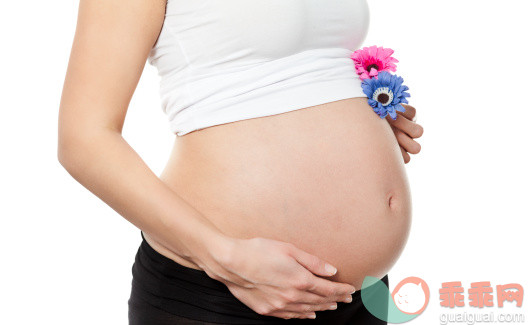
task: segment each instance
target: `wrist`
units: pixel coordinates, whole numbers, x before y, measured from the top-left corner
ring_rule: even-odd
[[[211,263],[225,265],[229,264],[233,257],[233,253],[236,242],[236,238],[231,237],[219,232],[213,232],[206,236],[201,236],[202,241],[202,245],[191,253],[191,260],[199,266],[203,268],[203,266]]]

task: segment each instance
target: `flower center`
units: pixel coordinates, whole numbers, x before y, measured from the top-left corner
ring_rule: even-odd
[[[390,99],[390,96],[388,94],[384,93],[380,93],[377,99],[377,101],[384,105],[388,103]]]
[[[374,92],[372,98],[384,106],[391,104],[394,98],[394,95],[392,91],[389,87],[380,87]]]
[[[367,70],[369,73],[371,69],[374,68],[377,70],[379,70],[379,66],[378,65],[374,63],[375,64],[370,64],[369,67],[368,65],[366,70]]]

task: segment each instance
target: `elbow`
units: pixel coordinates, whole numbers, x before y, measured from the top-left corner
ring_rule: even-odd
[[[59,146],[57,150],[57,158],[61,166],[67,170],[71,169],[70,168],[70,164],[69,162],[70,160],[67,152],[63,147]]]
[[[70,128],[70,131],[63,131],[59,130],[59,134],[57,144],[57,158],[60,164],[72,175],[76,173],[76,171],[85,169],[86,165],[93,164],[95,160],[100,159],[101,151],[106,149],[104,147],[108,145],[116,135],[121,136],[119,133],[109,129],[101,128],[92,128],[91,132],[83,128]]]
[[[89,141],[87,133],[83,132],[68,132],[59,130],[59,134],[57,144],[57,158],[60,163],[71,175],[75,169],[80,168],[81,163],[87,160],[86,153],[90,151],[87,145],[90,141]]]
[[[59,136],[57,147],[57,158],[60,164],[70,173],[75,164],[75,156],[76,154],[74,148],[75,144],[73,142],[69,137],[65,136]]]

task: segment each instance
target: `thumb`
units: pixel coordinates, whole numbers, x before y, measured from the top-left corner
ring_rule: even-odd
[[[324,276],[331,276],[336,274],[337,270],[334,266],[324,261],[318,257],[298,248],[291,244],[290,249],[290,255],[297,260],[296,261],[302,265],[311,272],[317,275]]]

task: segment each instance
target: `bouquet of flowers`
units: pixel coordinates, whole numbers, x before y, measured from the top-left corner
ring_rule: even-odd
[[[388,48],[372,46],[357,50],[352,53],[351,58],[354,62],[356,71],[362,81],[361,85],[364,93],[368,96],[368,103],[381,118],[385,118],[388,114],[394,119],[398,118],[396,111],[405,112],[405,109],[401,103],[409,104],[406,98],[411,96],[406,92],[409,88],[403,84],[403,78],[396,75],[391,74],[390,71],[395,72],[398,60],[392,57],[394,51]]]

